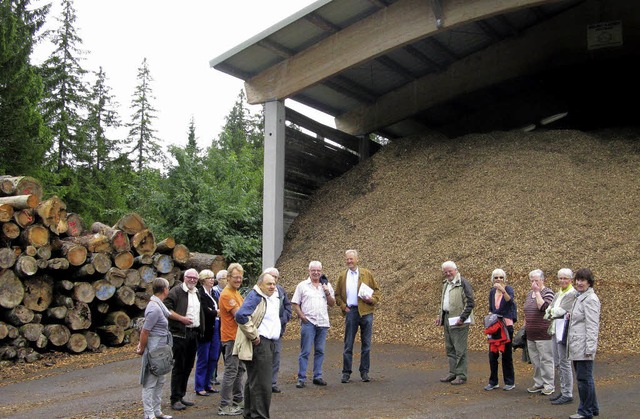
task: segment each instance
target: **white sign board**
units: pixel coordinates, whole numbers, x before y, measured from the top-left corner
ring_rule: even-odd
[[[587,34],[588,49],[590,50],[602,48],[622,46],[623,44],[622,28],[621,21],[613,21],[611,22],[604,22],[588,25]]]

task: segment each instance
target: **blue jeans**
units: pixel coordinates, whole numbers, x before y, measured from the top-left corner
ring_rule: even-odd
[[[592,417],[599,413],[599,407],[597,399],[595,385],[593,375],[593,366],[594,362],[591,360],[585,360],[581,361],[573,361],[573,365],[576,375],[577,384],[580,401],[578,406],[577,413],[587,417]]]
[[[343,374],[352,374],[352,369],[353,347],[358,328],[360,328],[361,344],[361,357],[359,370],[361,375],[369,372],[370,364],[370,352],[372,335],[373,313],[368,314],[364,316],[360,316],[357,307],[353,307],[346,313],[345,324],[344,350],[343,355]]]
[[[305,323],[301,321],[301,351],[299,357],[299,364],[298,379],[302,381],[306,381],[306,374],[309,356],[313,347],[314,352],[313,373],[313,379],[317,379],[322,377],[322,368],[327,332],[328,334],[328,327],[319,327],[309,322]]]

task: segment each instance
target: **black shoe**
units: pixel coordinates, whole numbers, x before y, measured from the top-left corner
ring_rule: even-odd
[[[280,393],[282,392],[280,388],[276,385],[273,385],[272,388],[272,393]]]
[[[327,384],[327,382],[321,378],[317,378],[312,380],[314,385],[322,386],[326,386]]]
[[[370,379],[367,372],[365,372],[361,374],[361,378],[362,382],[370,382]]]
[[[452,385],[464,385],[466,383],[466,379],[463,379],[459,377],[449,383]]]
[[[156,414],[155,417],[157,419],[173,419],[173,417],[169,415],[166,415],[162,413],[158,414]]]
[[[560,398],[561,396],[562,398],[562,393],[559,393],[550,397],[549,398],[550,401],[554,401]]]
[[[208,393],[219,393],[219,390],[217,389],[206,389],[204,390]]]
[[[297,382],[296,387],[297,388],[304,388],[306,384],[304,383],[306,382],[299,379]]]
[[[439,381],[444,383],[448,383],[454,381],[456,378],[456,376],[452,374],[450,374],[446,376],[441,378],[440,379]]]
[[[181,401],[177,401],[173,403],[172,402],[171,407],[172,409],[177,411],[181,411],[186,409],[186,407]]]
[[[180,402],[185,406],[194,406],[195,404],[194,402],[188,401],[184,399],[181,399]]]
[[[346,373],[344,373],[342,374],[341,383],[349,383],[350,379],[350,375]]]
[[[559,405],[571,403],[573,402],[573,398],[562,396],[557,399],[552,401],[551,404],[554,405]]]

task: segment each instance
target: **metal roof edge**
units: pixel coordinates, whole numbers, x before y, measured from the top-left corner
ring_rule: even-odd
[[[334,0],[318,0],[268,28],[215,58],[211,59],[209,62],[209,66],[213,68],[238,53],[250,46],[266,38],[272,34],[294,22],[329,3]]]

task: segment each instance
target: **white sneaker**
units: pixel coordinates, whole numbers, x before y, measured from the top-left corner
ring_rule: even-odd
[[[226,405],[226,406],[219,407],[217,415],[222,416],[236,416],[241,415],[243,414],[243,410],[239,407],[230,405]]]

